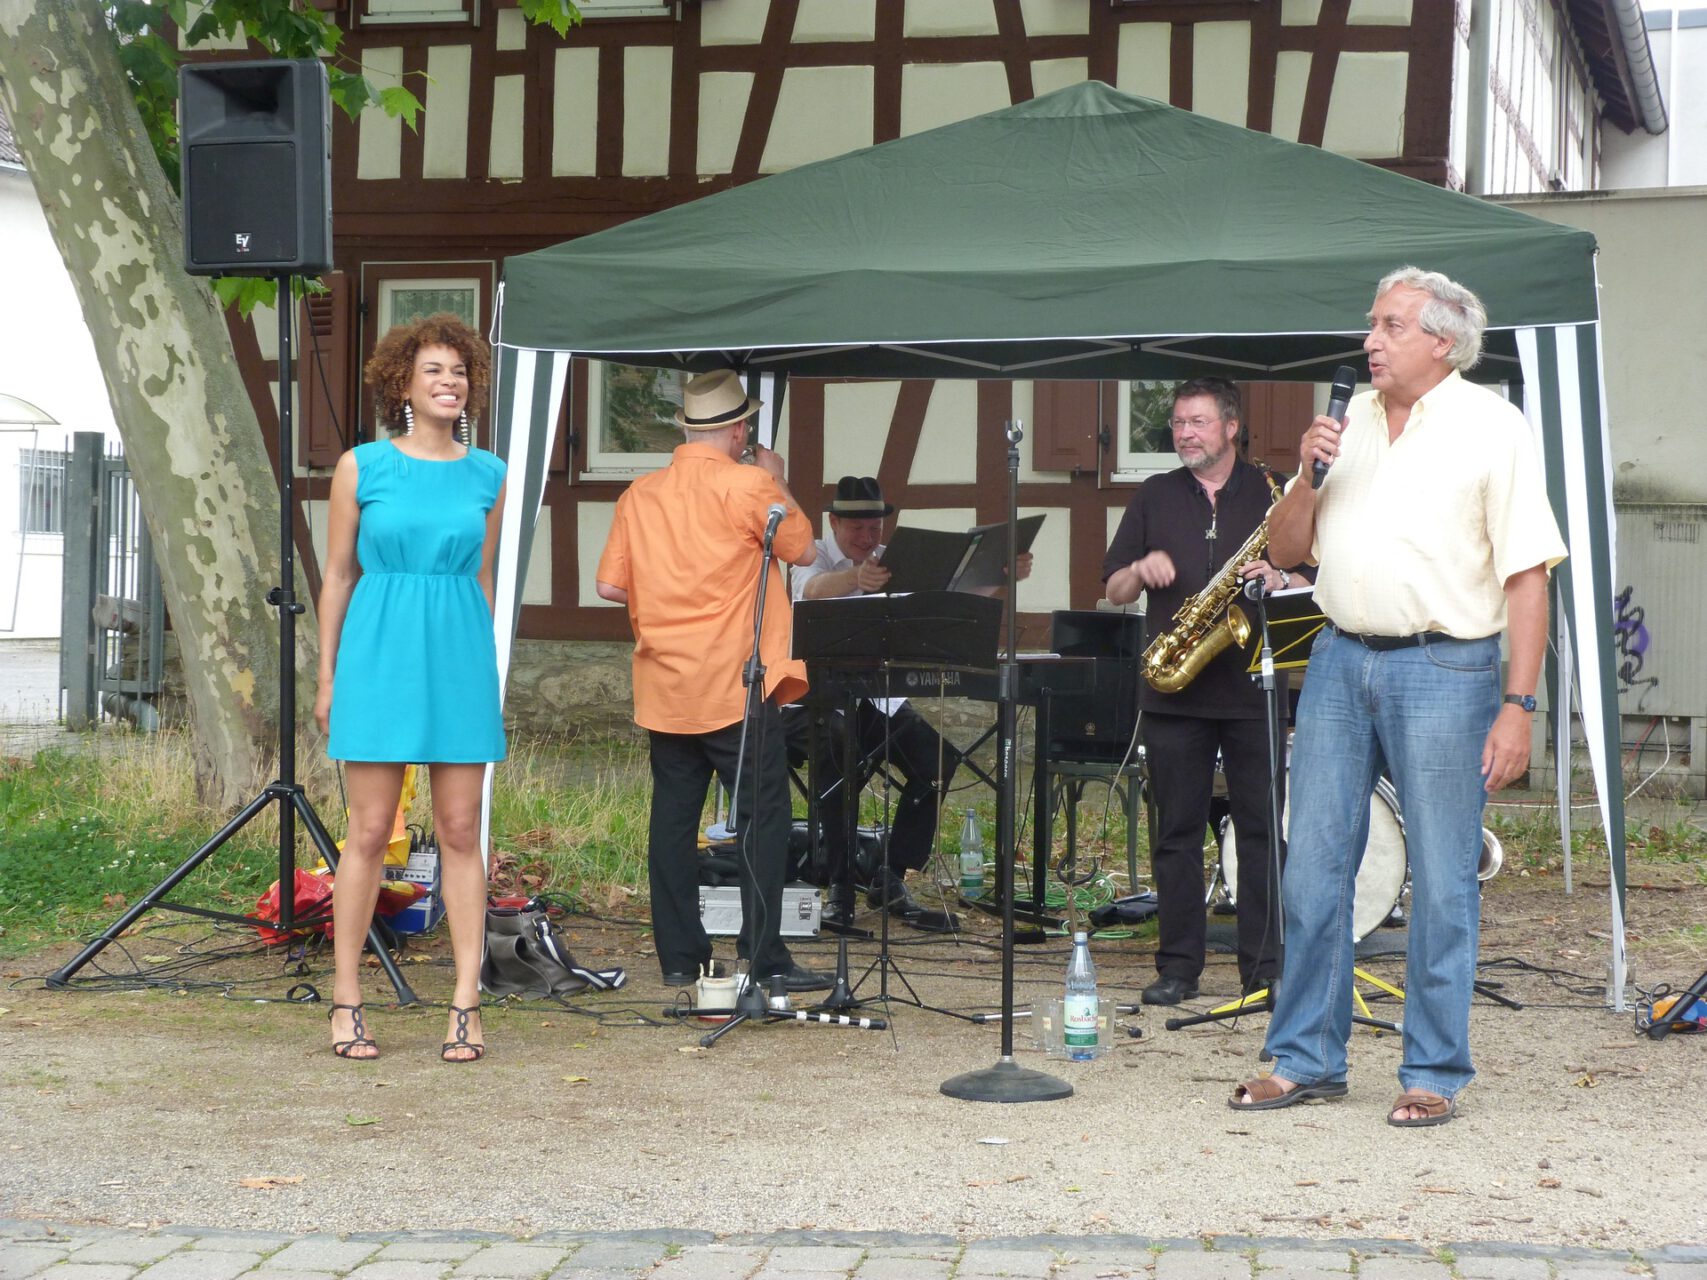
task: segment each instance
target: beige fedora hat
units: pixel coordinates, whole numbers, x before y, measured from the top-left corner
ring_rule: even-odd
[[[762,401],[748,396],[735,370],[725,368],[698,375],[689,380],[684,389],[683,406],[674,416],[676,423],[690,430],[717,430],[741,421],[762,407]]]

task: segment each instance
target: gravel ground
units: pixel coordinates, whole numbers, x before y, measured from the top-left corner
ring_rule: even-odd
[[[607,997],[488,1010],[489,1059],[471,1068],[437,1062],[444,1011],[372,1008],[383,1058],[365,1065],[330,1057],[324,1008],[279,1002],[294,980],[273,958],[218,959],[202,975],[235,983],[230,991],[47,991],[32,979],[69,957],[70,949],[10,962],[0,1021],[0,1216],[123,1224],[176,1223],[283,1232],[474,1228],[522,1234],[551,1229],[869,1230],[981,1237],[1046,1233],[1498,1241],[1620,1249],[1707,1242],[1707,1171],[1691,1119],[1704,1075],[1707,1036],[1648,1040],[1605,1006],[1605,889],[1506,874],[1489,884],[1482,958],[1522,961],[1484,971],[1524,1009],[1477,1000],[1473,1029],[1480,1074],[1451,1125],[1403,1133],[1384,1124],[1400,1052],[1396,1035],[1356,1032],[1350,1098],[1259,1115],[1236,1115],[1224,1105],[1232,1084],[1255,1069],[1266,1018],[1168,1032],[1154,1009],[1124,1018],[1116,1049],[1092,1064],[1044,1060],[1020,1022],[1017,1059],[1072,1083],[1071,1099],[1013,1106],[954,1101],[938,1090],[945,1079],[998,1061],[1001,1029],[894,1002],[887,1032],[781,1025],[740,1027],[709,1051],[696,1044],[703,1028],[659,1017],[670,998],[634,925],[572,920],[568,935],[583,964],[630,966],[630,986]],[[1686,985],[1700,971],[1707,888],[1690,881],[1630,892],[1633,979]],[[999,960],[982,935],[954,944],[899,930],[892,990],[956,1012],[990,1008],[999,997]],[[1104,993],[1129,1001],[1151,973],[1149,946],[1125,940],[1096,945]],[[1060,939],[1019,949],[1019,1005],[1054,994],[1068,951]],[[450,975],[431,947],[408,972],[423,997],[442,1001]],[[1233,992],[1233,965],[1215,956],[1196,1011]],[[171,956],[192,929],[127,941],[134,956]],[[806,963],[834,967],[829,943],[797,946]],[[329,991],[328,956],[311,956],[308,980]],[[1400,982],[1400,961],[1372,958],[1366,968]],[[856,979],[872,949],[855,946]]]

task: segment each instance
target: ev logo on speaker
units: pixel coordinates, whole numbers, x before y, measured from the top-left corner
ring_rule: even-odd
[[[234,236],[235,248],[238,253],[245,253],[249,251],[251,245],[252,233],[244,232],[236,232]]]

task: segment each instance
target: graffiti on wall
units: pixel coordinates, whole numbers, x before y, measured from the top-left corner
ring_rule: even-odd
[[[1657,688],[1660,681],[1656,675],[1642,676],[1651,654],[1652,638],[1645,624],[1645,609],[1633,603],[1633,587],[1627,585],[1615,598],[1614,639],[1619,661],[1618,676],[1620,697],[1640,689],[1636,711],[1642,712],[1647,695]]]

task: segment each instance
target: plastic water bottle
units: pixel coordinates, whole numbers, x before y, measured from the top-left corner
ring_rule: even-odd
[[[1073,936],[1073,951],[1066,973],[1062,1012],[1063,1044],[1069,1060],[1089,1061],[1097,1055],[1098,1043],[1099,1001],[1094,964],[1090,955],[1087,932],[1079,931]]]
[[[973,900],[984,893],[984,854],[981,828],[974,810],[967,809],[960,839],[960,891],[962,896]]]

